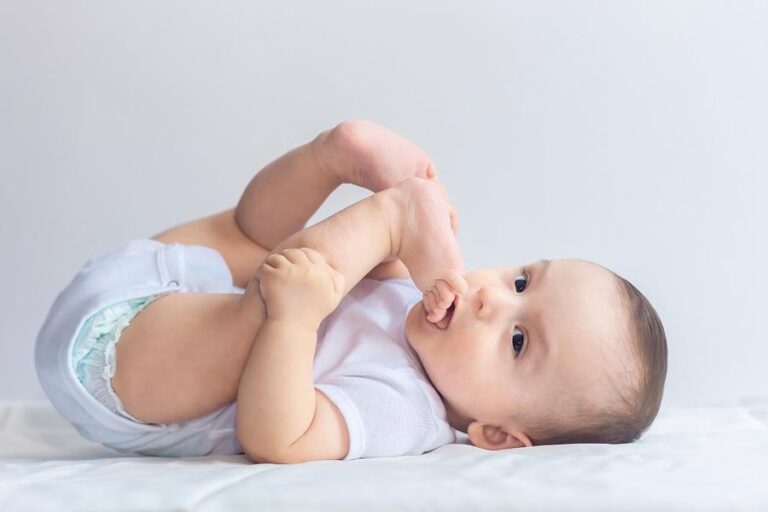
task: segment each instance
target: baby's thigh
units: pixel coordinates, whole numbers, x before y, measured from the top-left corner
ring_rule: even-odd
[[[116,368],[111,384],[127,412],[141,420],[151,423],[174,423],[202,416],[236,400],[241,375],[246,364],[255,335],[262,320],[253,310],[246,310],[243,294],[176,293],[159,298],[140,311],[123,331],[115,348]]]

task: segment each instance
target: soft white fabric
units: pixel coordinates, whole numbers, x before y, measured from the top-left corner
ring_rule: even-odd
[[[122,302],[108,307],[88,319],[80,330],[73,345],[71,362],[78,379],[93,397],[113,412],[140,423],[147,423],[133,416],[127,411],[111,385],[116,369],[116,345],[120,338],[122,331],[127,327],[134,316],[145,307],[164,295],[160,294]]]
[[[370,457],[420,454],[456,440],[455,432],[447,422],[445,408],[440,397],[430,383],[417,355],[407,342],[404,325],[408,310],[421,299],[421,293],[410,280],[392,280],[382,281],[363,279],[342,300],[338,307],[320,326],[314,365],[314,379],[317,388],[326,394],[340,409],[346,421],[350,437],[350,448],[345,460]]]
[[[202,246],[178,244],[166,244],[150,239],[134,239],[88,260],[56,298],[48,313],[36,340],[35,361],[37,376],[43,389],[57,411],[74,426],[84,438],[123,452],[170,456],[201,455],[215,453],[241,453],[242,449],[234,433],[236,406],[232,404],[190,421],[170,424],[140,424],[115,413],[90,394],[78,380],[71,362],[71,353],[77,333],[89,317],[105,307],[128,300],[159,294],[188,292],[203,293],[237,293],[238,289],[233,286],[231,274],[222,256],[215,250]]]
[[[250,464],[243,455],[216,455],[173,459],[124,455],[82,439],[47,403],[0,403],[0,510],[6,512],[93,511],[107,512],[312,511],[557,511],[666,511],[768,511],[768,395],[753,395],[700,405],[665,407],[641,441],[625,445],[581,444],[519,448],[491,452],[466,444],[462,433],[459,443],[446,445],[423,455],[336,461],[317,461],[294,465]]]
[[[55,408],[87,439],[125,453],[172,456],[243,453],[235,433],[236,403],[231,403],[201,418],[174,424],[139,424],[115,413],[88,393],[76,377],[70,358],[74,340],[85,320],[96,311],[119,302],[157,294],[187,292],[210,293],[244,293],[243,289],[235,286],[225,260],[218,252],[208,247],[182,244],[165,244],[149,239],[136,239],[89,260],[56,299],[38,336],[35,352],[37,374],[42,386]],[[351,447],[345,459],[420,454],[456,440],[455,432],[446,421],[446,411],[439,396],[429,383],[423,368],[405,338],[404,325],[407,312],[422,296],[411,280],[377,281],[364,278],[341,302],[337,308],[320,326],[313,370],[316,387],[328,396],[343,413],[349,432]]]

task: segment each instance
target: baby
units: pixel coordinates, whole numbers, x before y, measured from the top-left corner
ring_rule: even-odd
[[[274,161],[252,179],[236,209],[176,227],[89,261],[57,299],[39,335],[35,352],[38,376],[53,405],[87,438],[125,452],[176,456],[242,452],[253,461],[282,463],[423,453],[455,441],[454,428],[466,433],[473,445],[492,450],[543,444],[590,442],[619,443],[635,441],[653,421],[660,404],[666,372],[666,339],[659,317],[644,296],[627,281],[598,265],[577,259],[541,260],[529,265],[466,271],[455,237],[456,215],[427,156],[412,143],[374,123],[348,120]],[[369,188],[375,194],[306,229],[300,229],[328,194],[344,182]]]

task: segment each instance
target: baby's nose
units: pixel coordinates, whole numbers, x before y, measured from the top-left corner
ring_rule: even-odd
[[[488,318],[502,310],[508,306],[510,301],[508,297],[508,292],[501,288],[494,286],[482,286],[477,289],[475,294],[476,298],[475,310],[478,318]]]

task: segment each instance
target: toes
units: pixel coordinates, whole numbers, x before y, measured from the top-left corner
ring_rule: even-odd
[[[450,218],[451,228],[455,236],[457,234],[458,224],[458,213],[456,209],[452,206],[449,205],[449,214]]]
[[[442,280],[437,282],[437,288],[440,294],[441,301],[440,303],[441,307],[447,308],[451,305],[454,294],[449,284]]]
[[[461,295],[465,294],[469,287],[467,282],[462,273],[458,272],[452,272],[450,276],[445,279],[450,285],[454,293]]]
[[[431,289],[429,293],[430,299],[430,312],[429,319],[434,322],[438,320],[441,315],[442,308],[440,307],[438,299],[435,291]]]
[[[427,319],[430,319],[432,315],[432,307],[430,303],[430,299],[428,294],[425,293],[423,297],[423,304],[425,311]]]
[[[437,174],[437,172],[433,164],[430,162],[429,166],[427,169],[426,173],[427,179],[433,180],[434,181],[438,181]]]
[[[441,281],[437,281],[435,285],[433,285],[431,289],[435,295],[437,304],[440,306],[442,306],[444,302],[445,293],[444,289],[441,293],[440,286]]]
[[[435,297],[432,288],[427,293],[427,299],[429,306],[429,313],[428,318],[430,319],[434,318],[435,312],[437,308]]]

